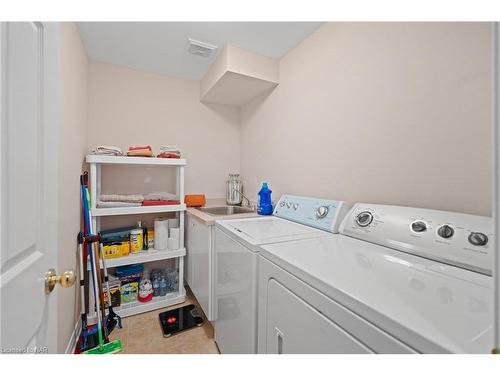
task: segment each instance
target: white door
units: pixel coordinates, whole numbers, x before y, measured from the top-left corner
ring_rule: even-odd
[[[57,224],[58,110],[57,106],[58,70],[57,24],[46,23],[19,22],[15,23],[0,23],[0,81],[1,85],[0,100],[1,129],[0,136],[0,294],[0,351],[5,352],[57,352],[57,288],[51,293],[45,293],[45,272],[57,266]]]
[[[352,354],[373,353],[370,349],[324,315],[272,278],[268,283],[266,348],[268,353],[277,354]]]
[[[213,286],[211,280],[212,273],[210,271],[211,263],[211,233],[212,227],[201,222],[191,216],[188,216],[187,236],[188,242],[188,246],[187,250],[191,269],[190,282],[190,286],[193,293],[205,314],[208,320],[212,320],[211,308],[212,296],[211,289]]]
[[[217,319],[215,321],[215,339],[222,354],[253,354],[257,352],[257,268],[258,254],[251,251],[223,232],[219,228],[215,228],[215,264],[216,281],[215,290],[216,298],[215,302]]]

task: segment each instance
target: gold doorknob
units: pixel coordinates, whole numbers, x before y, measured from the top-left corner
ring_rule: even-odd
[[[64,272],[60,275],[57,275],[55,269],[49,269],[45,275],[45,290],[46,294],[51,293],[57,283],[66,288],[70,287],[74,285],[76,280],[76,275],[74,270],[68,270]]]

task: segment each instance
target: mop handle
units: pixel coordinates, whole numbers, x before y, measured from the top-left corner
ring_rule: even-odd
[[[99,308],[100,304],[99,295],[97,275],[98,270],[97,270],[95,260],[94,247],[90,245],[89,252],[94,290],[96,309],[98,333],[99,346],[102,348],[104,345],[102,331],[102,327],[101,318],[99,315]],[[88,190],[86,187],[83,187],[84,191],[84,196],[82,197],[84,200],[84,206],[86,209],[86,221],[88,221],[88,225],[89,235],[92,236],[93,234],[92,222],[90,218],[90,202]]]
[[[84,287],[84,267],[83,262],[88,260],[84,259],[84,253],[83,249],[84,243],[84,237],[82,232],[79,232],[77,237],[78,243],[79,258],[80,276],[80,288],[83,289]],[[83,290],[81,290],[81,293],[82,315],[83,318],[86,313],[85,308],[85,296]]]

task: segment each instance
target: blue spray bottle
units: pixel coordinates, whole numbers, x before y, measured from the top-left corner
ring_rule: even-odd
[[[258,204],[257,213],[261,215],[271,215],[273,212],[272,201],[271,196],[272,192],[268,187],[267,183],[265,181],[262,185],[261,189],[258,194]]]

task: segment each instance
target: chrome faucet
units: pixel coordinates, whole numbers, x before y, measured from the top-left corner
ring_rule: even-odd
[[[232,191],[239,193],[242,197],[246,199],[247,203],[247,207],[251,208],[254,212],[256,209],[255,205],[251,202],[249,198],[244,195],[241,191],[235,188],[232,188]]]

